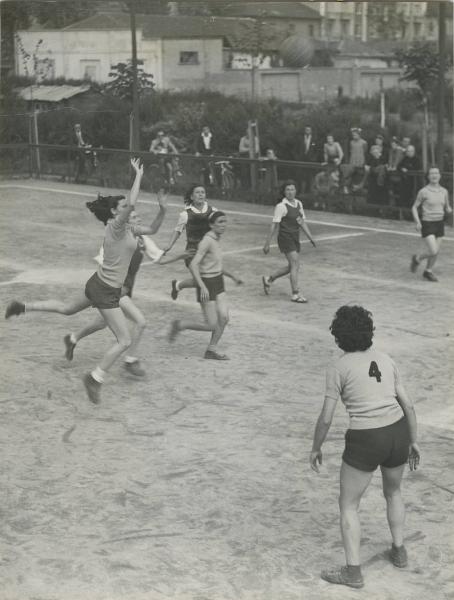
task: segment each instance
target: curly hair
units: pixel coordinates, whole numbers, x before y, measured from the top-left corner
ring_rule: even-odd
[[[330,330],[335,339],[337,345],[346,352],[365,351],[371,346],[375,328],[373,324],[372,313],[360,306],[352,306],[344,305],[337,310],[330,326]]]
[[[199,183],[193,183],[188,189],[184,195],[184,203],[187,207],[188,206],[192,203],[192,195],[195,189],[199,187],[201,187],[205,189],[205,186]]]
[[[281,202],[285,196],[285,191],[287,186],[291,186],[291,185],[295,186],[295,189],[297,189],[297,185],[295,181],[296,180],[289,179],[285,181],[284,181],[279,190],[279,197],[277,201],[277,204]]]
[[[112,209],[116,209],[120,200],[124,199],[126,197],[124,195],[114,196],[108,196],[104,197],[98,193],[96,200],[90,202],[86,202],[87,208],[101,221],[106,225],[109,219],[113,217],[112,213]]]

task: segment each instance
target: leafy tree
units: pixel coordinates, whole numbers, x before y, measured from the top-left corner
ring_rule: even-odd
[[[133,76],[132,61],[128,60],[126,63],[122,62],[112,66],[108,76],[114,79],[104,86],[104,92],[110,95],[119,97],[120,99],[132,100],[132,92]],[[139,97],[146,92],[151,92],[154,87],[153,78],[151,74],[145,73],[142,66],[144,62],[143,60],[137,60],[137,76]]]
[[[423,43],[421,44],[415,44],[408,49],[400,49],[395,54],[400,66],[405,70],[401,79],[416,83],[424,98],[430,98],[437,91],[440,66],[439,54],[432,43]],[[446,66],[446,71],[450,66],[450,62],[448,59]]]

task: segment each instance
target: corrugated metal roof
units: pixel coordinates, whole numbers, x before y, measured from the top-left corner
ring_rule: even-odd
[[[90,90],[90,85],[75,86],[65,85],[57,85],[53,86],[49,85],[43,85],[41,86],[30,86],[18,89],[18,94],[22,99],[46,102],[59,102]]]

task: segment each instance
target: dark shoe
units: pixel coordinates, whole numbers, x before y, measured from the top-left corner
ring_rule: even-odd
[[[63,339],[65,346],[65,357],[68,361],[72,361],[73,357],[74,351],[76,344],[71,341],[71,337],[70,334],[66,334]]]
[[[405,568],[408,563],[408,558],[406,550],[404,545],[397,547],[392,543],[390,554],[390,559],[392,563],[395,567],[401,568]]]
[[[7,307],[5,313],[5,319],[9,319],[12,316],[18,316],[23,313],[25,312],[25,304],[14,300],[14,301],[10,302]]]
[[[411,261],[410,269],[412,273],[415,273],[420,263],[419,262],[417,259],[416,255],[413,255]]]
[[[91,402],[95,404],[99,404],[101,400],[100,395],[101,388],[101,384],[94,379],[90,372],[84,375],[83,380],[84,385],[87,392],[88,397]]]
[[[146,373],[146,371],[140,366],[140,362],[141,361],[137,360],[133,362],[124,362],[124,367],[127,372],[132,375],[139,377],[143,377]]]
[[[269,295],[271,284],[269,277],[265,276],[262,276],[262,282],[265,294],[268,295]]]
[[[321,572],[321,578],[326,581],[330,583],[349,586],[350,587],[358,589],[364,587],[364,581],[362,575],[359,575],[359,577],[352,577],[348,571],[348,567],[344,566],[343,567],[329,571],[325,570]]]
[[[205,360],[206,359],[221,360],[229,360],[229,358],[224,354],[220,354],[215,351],[209,350],[207,350],[204,355]]]
[[[429,281],[434,282],[438,282],[438,278],[430,271],[426,270],[423,273],[423,278],[427,279]]]
[[[178,296],[179,291],[176,286],[177,282],[177,281],[175,278],[171,283],[171,298],[174,300],[176,300]]]
[[[171,327],[168,336],[168,341],[172,343],[173,342],[174,342],[180,330],[180,321],[178,320],[174,320],[171,325]]]

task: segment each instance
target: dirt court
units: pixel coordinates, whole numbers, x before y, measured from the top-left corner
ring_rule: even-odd
[[[140,352],[148,373],[144,381],[130,378],[119,363],[110,372],[100,407],[89,404],[80,380],[112,341],[106,330],[79,343],[72,364],[64,359],[63,335],[87,323],[94,309],[69,317],[36,312],[1,323],[2,344],[0,445],[1,465],[0,600],[347,600],[358,598],[385,600],[441,600],[453,598],[454,421],[452,379],[454,320],[454,231],[449,227],[436,270],[441,282],[432,284],[409,272],[410,257],[420,243],[412,224],[318,212],[307,214],[318,248],[305,243],[302,251],[301,292],[310,300],[307,305],[290,304],[288,280],[276,281],[268,298],[263,293],[260,276],[283,263],[276,247],[266,258],[261,251],[273,207],[217,202],[230,216],[223,242],[226,267],[244,278],[245,286],[227,285],[232,318],[220,347],[232,360],[224,363],[202,360],[208,334],[186,331],[170,346],[166,338],[171,319],[200,314],[192,290],[183,291],[175,303],[169,297],[170,280],[187,273],[183,263],[160,267],[144,264],[137,279],[135,299],[149,321]],[[359,591],[328,584],[319,579],[320,569],[344,562],[338,522],[338,474],[347,420],[343,406],[337,406],[334,424],[324,447],[325,468],[318,476],[309,469],[308,460],[315,422],[323,400],[325,367],[339,352],[328,329],[335,309],[348,301],[362,304],[374,313],[377,347],[389,352],[398,363],[418,413],[422,459],[419,471],[405,474],[404,497],[408,509],[406,539],[410,560],[408,569],[397,570],[385,558],[390,542],[379,475],[375,476],[362,504],[362,555],[366,585]],[[92,272],[103,233],[102,226],[85,207],[95,188],[42,181],[1,181],[1,307],[12,299],[65,298],[78,291]],[[163,245],[168,240],[182,205],[182,198],[170,197],[168,215],[156,239]],[[154,197],[144,192],[139,209],[145,219],[156,212]]]

